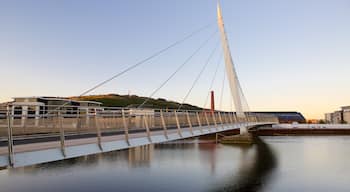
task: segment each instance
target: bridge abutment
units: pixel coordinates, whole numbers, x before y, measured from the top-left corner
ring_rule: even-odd
[[[254,137],[253,135],[249,133],[244,133],[246,134],[242,134],[230,136],[225,136],[221,138],[220,143],[225,144],[249,144],[249,145],[254,143]]]

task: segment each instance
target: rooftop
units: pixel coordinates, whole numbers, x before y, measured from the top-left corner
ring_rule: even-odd
[[[101,105],[103,104],[101,102],[91,101],[84,101],[74,100],[62,97],[58,97],[44,96],[32,96],[30,97],[15,97],[13,98],[14,100],[19,99],[40,99],[44,100],[59,101],[75,102],[80,103],[89,103]]]

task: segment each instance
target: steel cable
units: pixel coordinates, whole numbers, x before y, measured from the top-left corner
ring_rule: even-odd
[[[178,110],[180,110],[185,102],[192,91],[194,87],[203,73],[207,66],[208,66],[209,62],[216,51],[218,47],[219,43],[219,41],[218,41],[215,46],[215,47],[210,54],[202,68],[200,72],[197,76],[188,92],[187,93],[182,101],[182,102],[178,108]]]
[[[142,104],[138,106],[138,108],[142,108],[150,99],[151,98],[163,87],[181,70],[200,50],[205,46],[208,42],[217,32],[217,30],[209,36],[190,56],[173,72],[162,84],[153,91],[150,95]]]

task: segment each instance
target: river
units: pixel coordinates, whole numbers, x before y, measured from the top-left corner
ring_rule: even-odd
[[[224,145],[197,139],[139,147],[133,149],[83,157],[67,160],[14,169],[5,169],[0,171],[0,192],[30,191],[41,192],[82,191],[86,192],[101,191],[175,191],[276,191],[350,191],[350,136],[275,136],[273,137],[262,137],[258,143],[251,146],[240,146]]]

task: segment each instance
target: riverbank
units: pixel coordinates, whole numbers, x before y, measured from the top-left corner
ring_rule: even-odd
[[[296,135],[350,135],[350,125],[348,124],[278,124],[276,125],[260,127],[261,128],[253,130],[250,132],[256,135],[263,136]]]

